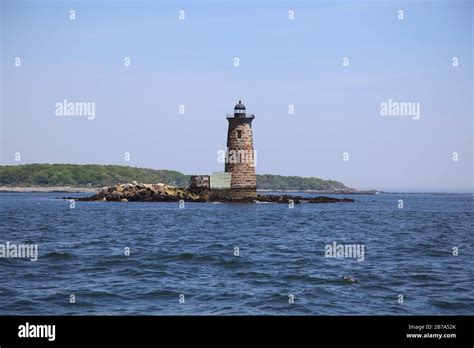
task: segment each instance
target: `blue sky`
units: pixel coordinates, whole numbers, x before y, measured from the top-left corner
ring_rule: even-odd
[[[473,89],[472,60],[473,2],[469,1],[189,1],[4,1],[1,8],[2,83],[1,88],[1,164],[49,163],[82,163],[119,164],[161,169],[174,169],[188,174],[209,173],[223,170],[223,165],[217,162],[217,151],[225,148],[227,125],[225,116],[239,99],[256,115],[253,126],[258,173],[310,176],[339,180],[352,187],[413,191],[473,191]],[[96,115],[93,121],[83,117],[59,117],[55,115],[55,104],[65,99],[75,102],[95,102]],[[389,100],[420,103],[421,118],[380,116],[380,104]],[[124,57],[131,57],[131,67],[124,67]],[[240,67],[233,67],[233,57],[240,58]],[[287,112],[290,103],[296,108],[293,116]],[[185,21],[178,18],[179,10],[185,10]],[[452,67],[453,56],[459,59],[459,67]],[[342,66],[343,57],[349,57],[349,67]],[[68,19],[70,9],[76,12],[75,20]],[[15,57],[21,57],[21,67],[15,67]],[[178,113],[179,104],[185,105],[185,114]],[[288,10],[294,10],[295,18],[289,21]],[[405,11],[402,21],[397,18],[399,9]],[[130,152],[130,161],[124,161],[124,152]],[[349,161],[343,161],[343,152],[349,152]],[[459,154],[458,162],[452,160],[453,151]],[[16,152],[21,153],[21,162],[15,161]]]

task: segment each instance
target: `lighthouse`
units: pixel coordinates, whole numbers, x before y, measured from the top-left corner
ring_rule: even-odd
[[[233,114],[227,115],[228,124],[227,141],[227,153],[225,165],[225,172],[230,174],[230,194],[233,199],[247,199],[256,197],[256,184],[255,161],[255,156],[253,144],[252,122],[255,117],[253,114],[247,115],[245,107],[239,99],[239,103],[235,105]]]

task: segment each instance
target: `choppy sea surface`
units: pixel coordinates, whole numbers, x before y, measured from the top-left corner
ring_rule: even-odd
[[[240,204],[186,203],[182,209],[177,203],[151,203],[75,202],[75,209],[59,197],[85,195],[64,193],[0,193],[0,244],[38,244],[38,261],[7,257],[0,258],[0,315],[175,315],[204,314],[235,315],[239,314],[264,315],[474,315],[474,207],[472,195],[426,194],[354,195],[355,203],[301,204],[291,209],[285,204]],[[357,244],[364,247],[363,259],[325,257],[326,245]],[[403,200],[403,209],[399,208],[399,200]],[[76,303],[70,303],[72,293]]]

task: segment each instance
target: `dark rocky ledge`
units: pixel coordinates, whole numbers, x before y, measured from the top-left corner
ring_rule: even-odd
[[[258,194],[256,198],[234,199],[226,197],[219,197],[212,195],[210,191],[206,190],[199,192],[194,192],[186,188],[182,188],[159,183],[160,184],[146,184],[134,182],[131,183],[121,184],[114,186],[102,188],[98,193],[88,197],[63,197],[63,199],[73,199],[79,201],[96,201],[119,202],[176,202],[182,200],[188,202],[232,202],[245,203],[266,202],[288,204],[292,202],[298,204],[303,202],[312,203],[326,203],[349,202],[354,202],[354,200],[346,198],[341,199],[330,197],[321,196],[309,198],[284,194],[285,195],[266,195]]]

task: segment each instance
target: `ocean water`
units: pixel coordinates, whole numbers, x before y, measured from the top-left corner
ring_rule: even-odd
[[[421,315],[474,314],[474,219],[472,195],[390,194],[350,196],[357,202],[349,203],[296,205],[294,209],[278,204],[237,204],[187,203],[183,209],[176,203],[139,203],[77,202],[73,210],[69,202],[56,198],[64,196],[85,196],[83,194],[45,193],[0,193],[0,242],[38,244],[39,256],[37,262],[15,258],[0,258],[0,315],[168,315],[209,314],[230,315],[239,314],[262,315]],[[364,247],[364,259],[325,257],[326,244],[359,244]],[[458,248],[458,256],[453,256],[453,247]],[[75,303],[70,303],[71,294],[75,295]],[[404,209],[397,208],[401,198]],[[131,249],[128,257],[124,252],[127,247]]]

